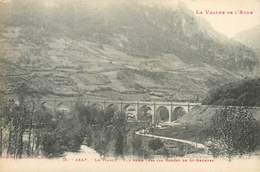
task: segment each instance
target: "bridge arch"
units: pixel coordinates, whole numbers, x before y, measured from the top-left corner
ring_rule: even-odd
[[[98,123],[102,121],[104,121],[105,117],[105,113],[102,105],[98,103],[92,103],[94,104],[90,104],[90,109],[92,116],[93,121],[94,123]]]
[[[120,110],[117,104],[109,104],[104,110],[106,116],[115,117],[116,116],[119,111],[120,113]]]
[[[152,107],[151,107],[148,105],[143,105],[138,109],[137,116],[137,120],[146,121],[152,121],[152,115],[154,115],[150,113],[152,113]]]
[[[187,113],[187,110],[184,110],[186,109],[180,106],[177,107],[175,107],[171,114],[171,119],[169,120],[172,121],[170,122],[175,121],[182,116]]]
[[[44,105],[48,102],[44,101],[39,104],[42,106],[46,106]]]
[[[170,113],[171,111],[165,106],[160,106],[156,109],[155,114],[155,121],[156,123],[161,122],[168,122],[169,120]]]
[[[119,111],[119,106],[116,104],[110,104],[104,109],[111,108],[115,109]]]
[[[137,109],[136,104],[127,104],[125,105],[124,105],[122,109],[123,113],[125,113],[125,114],[128,120],[129,119],[137,119]]]
[[[123,112],[127,111],[128,108],[130,108],[131,104],[127,104],[123,106],[122,110]]]
[[[69,112],[71,110],[72,106],[71,102],[63,101],[65,102],[59,102],[56,106],[57,110],[63,112]]]
[[[99,103],[93,103],[89,105],[91,108],[102,109],[103,109],[103,106]]]

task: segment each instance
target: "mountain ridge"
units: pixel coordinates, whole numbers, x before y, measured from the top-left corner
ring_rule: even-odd
[[[259,38],[260,40],[260,25],[256,25],[258,26],[255,26],[251,28],[240,32],[234,35],[232,38],[233,39],[236,41],[240,42],[254,49],[260,49]]]
[[[259,64],[260,62],[260,42],[259,44],[260,36],[260,25],[258,25],[256,26],[251,28],[238,33],[232,37],[232,40],[234,40],[243,44],[249,47],[254,51],[255,51],[258,57]],[[260,69],[259,67],[258,74],[259,76],[260,74]]]
[[[206,21],[198,18],[182,6],[175,10],[154,6],[150,7],[137,4],[130,6],[123,4],[114,5],[105,9],[95,9],[86,7],[79,4],[71,6],[68,1],[47,8],[43,7],[41,3],[28,0],[7,6],[2,4],[0,8],[5,9],[5,17],[1,19],[1,43],[5,48],[0,57],[19,65],[25,71],[33,73],[36,78],[40,78],[27,83],[33,87],[46,85],[43,89],[60,95],[99,96],[106,98],[119,99],[162,100],[167,101],[196,99],[197,93],[202,99],[211,87],[221,83],[238,80],[246,76],[253,76],[259,64],[254,53],[242,44],[227,39],[219,34],[209,25],[203,30]]]

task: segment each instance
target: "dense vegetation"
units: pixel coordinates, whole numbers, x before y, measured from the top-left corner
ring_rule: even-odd
[[[102,155],[106,155],[107,147],[110,137],[114,137],[116,150],[114,153],[117,156],[123,155],[125,135],[121,132],[125,132],[123,127],[125,126],[122,116],[115,117],[110,115],[112,111],[106,111],[105,113],[95,106],[85,106],[79,102],[76,103],[72,110],[68,113],[60,112],[61,111],[56,112],[56,117],[51,116],[52,112],[43,105],[36,102],[32,99],[28,99],[24,97],[20,97],[19,104],[12,102],[5,106],[3,111],[4,117],[4,129],[3,140],[0,141],[7,155],[12,155],[16,158],[20,158],[23,156],[31,156],[42,155],[48,157],[55,157],[62,156],[65,151],[78,151],[83,142],[89,146],[93,147],[98,152]]]
[[[53,112],[48,109],[35,98],[32,92],[28,88],[25,84],[22,84],[17,93],[18,98],[18,102],[13,101],[13,98],[9,101],[5,99],[4,101],[9,103],[5,103],[1,112],[1,116],[3,117],[3,123],[1,124],[3,128],[3,136],[1,141],[3,150],[5,150],[7,155],[12,155],[16,158],[20,158],[23,156],[29,156],[42,155],[48,157],[56,157],[62,155],[66,151],[77,151],[80,147],[83,140],[82,138],[83,130],[82,125],[79,125],[80,122],[77,109],[70,117],[66,117],[62,112],[56,112],[57,118],[52,117]]]
[[[210,150],[215,157],[222,156],[227,156],[230,162],[233,157],[237,156],[241,156],[245,154],[249,154],[249,155],[255,151],[259,142],[259,126],[257,122],[254,118],[252,112],[246,107],[225,107],[218,110],[212,118],[209,129],[210,136],[209,138],[212,144],[210,146]]]
[[[256,79],[247,79],[236,82],[226,84],[220,87],[212,89],[209,93],[207,97],[204,101],[204,104],[211,105],[222,105],[243,106],[260,106],[260,78]]]
[[[70,107],[70,111],[49,110],[42,102],[40,102],[26,85],[22,84],[17,93],[18,98],[18,102],[6,99],[3,101],[8,102],[3,106],[3,110],[0,115],[3,119],[3,126],[1,145],[2,145],[1,154],[12,156],[16,158],[21,158],[24,156],[35,156],[58,157],[63,156],[64,153],[69,151],[76,152],[80,150],[81,145],[86,145],[93,148],[103,157],[112,156],[122,158],[128,155],[133,155],[142,158],[153,158],[155,154],[162,155],[169,157],[176,156],[183,156],[188,153],[193,153],[197,151],[193,147],[183,144],[176,143],[172,141],[164,142],[158,139],[154,141],[152,138],[147,138],[135,134],[136,131],[150,127],[151,119],[143,119],[140,122],[133,120],[128,121],[125,113],[120,112],[116,107],[110,106],[104,110],[100,107],[96,105],[86,105],[80,100]],[[174,150],[170,149],[174,146]]]

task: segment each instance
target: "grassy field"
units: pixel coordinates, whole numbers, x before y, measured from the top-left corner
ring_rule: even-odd
[[[200,124],[182,124],[184,125],[179,125],[171,126],[166,128],[160,129],[154,129],[156,130],[152,133],[155,135],[168,137],[173,138],[188,140],[193,142],[197,142],[203,144],[205,144],[205,142],[207,139],[208,138],[207,127],[204,123],[204,125]]]

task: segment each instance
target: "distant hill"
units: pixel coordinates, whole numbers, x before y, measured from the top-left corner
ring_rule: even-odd
[[[259,25],[250,29],[237,33],[232,39],[241,43],[242,43],[247,46],[251,48],[256,52],[258,58],[259,64],[260,62],[260,25]],[[258,75],[260,75],[260,69],[259,67]]]
[[[232,39],[234,39],[234,40],[242,43],[254,49],[260,49],[260,42],[259,44],[260,36],[260,25],[256,26],[250,29],[240,32],[235,35],[234,35]]]
[[[211,90],[208,95],[203,104],[210,105],[223,105],[244,106],[256,106],[260,107],[260,78],[256,79],[248,79],[242,80],[238,82],[229,83]]]
[[[62,1],[50,0],[46,1],[24,0],[17,0],[10,3],[0,3],[0,45],[1,49],[0,58],[4,60],[2,66],[12,69],[6,74],[19,73],[30,73],[30,77],[23,81],[44,97],[56,96],[84,96],[88,98],[93,98],[121,100],[142,100],[185,101],[197,99],[197,94],[201,100],[211,88],[220,84],[238,80],[246,76],[254,77],[259,68],[259,64],[256,53],[249,49],[245,45],[228,39],[213,29],[207,21],[197,16],[183,4],[179,4],[174,8],[163,7],[157,5],[149,6],[131,2],[102,6],[96,6],[86,1],[78,0],[71,1],[67,0]],[[5,81],[10,85],[15,86],[16,78]]]

